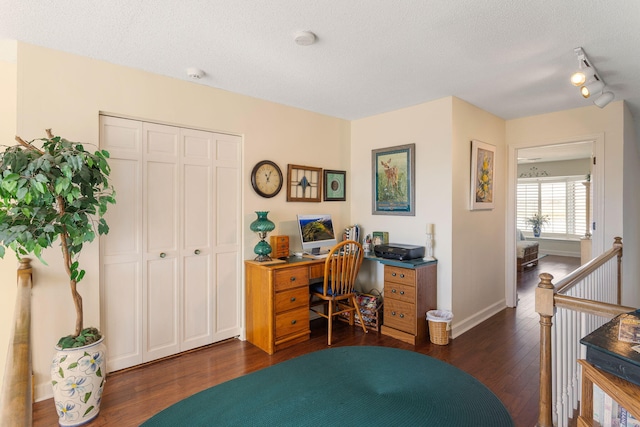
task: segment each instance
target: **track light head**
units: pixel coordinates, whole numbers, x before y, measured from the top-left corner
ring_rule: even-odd
[[[607,105],[614,99],[614,95],[612,92],[608,91],[603,91],[601,95],[595,100],[594,99],[594,104],[600,108],[604,108]]]
[[[586,82],[586,76],[583,70],[579,69],[571,75],[570,80],[573,85],[577,87],[581,86],[582,85]]]
[[[605,85],[596,77],[588,83],[584,85],[579,89],[581,93],[584,98],[588,98],[592,95],[602,91]]]

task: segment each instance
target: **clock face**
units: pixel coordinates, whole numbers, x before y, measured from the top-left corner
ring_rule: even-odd
[[[280,169],[273,161],[263,160],[254,166],[251,176],[251,182],[254,189],[260,196],[267,198],[277,195],[281,189],[283,184],[283,177]]]

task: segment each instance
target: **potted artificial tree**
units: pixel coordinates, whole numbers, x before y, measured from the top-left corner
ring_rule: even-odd
[[[531,218],[527,218],[527,222],[532,226],[532,230],[535,237],[539,237],[541,232],[541,228],[549,221],[548,215],[543,215],[540,213],[535,213]]]
[[[97,328],[84,328],[82,299],[76,287],[86,273],[79,267],[78,260],[84,244],[93,241],[96,235],[109,233],[108,225],[103,217],[109,203],[115,203],[115,193],[108,181],[110,170],[107,160],[109,153],[103,150],[90,153],[81,145],[54,135],[47,129],[47,137],[27,142],[16,136],[19,144],[8,148],[0,154],[0,257],[4,257],[6,247],[14,250],[18,258],[32,253],[46,265],[41,255],[43,249],[51,247],[58,238],[76,312],[76,322],[73,334],[60,338],[56,347],[57,352],[52,365],[52,384],[60,425],[66,426],[83,424],[97,416],[106,372],[104,366],[105,349],[102,336]]]

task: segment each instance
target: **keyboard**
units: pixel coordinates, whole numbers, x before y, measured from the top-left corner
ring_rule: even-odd
[[[305,257],[315,259],[323,259],[327,258],[329,253],[327,252],[328,253],[314,254],[310,254],[306,253],[302,256]]]

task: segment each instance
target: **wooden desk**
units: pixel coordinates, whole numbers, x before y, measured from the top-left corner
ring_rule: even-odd
[[[251,260],[245,261],[246,308],[245,309],[246,337],[248,341],[270,354],[294,344],[308,340],[310,335],[309,318],[309,285],[313,280],[323,280],[325,259],[314,259],[290,257],[284,262],[262,263]]]
[[[594,425],[593,418],[593,385],[595,384],[636,418],[640,420],[640,387],[621,378],[600,370],[585,360],[578,360],[582,368],[582,396],[580,404],[580,415],[578,418],[578,426],[583,427]]]
[[[314,259],[290,257],[286,261],[262,262],[245,260],[245,294],[246,302],[245,313],[246,337],[248,341],[270,354],[294,344],[308,340],[310,335],[309,318],[309,284],[314,281],[323,281],[325,259]],[[437,300],[436,261],[413,260],[409,261],[399,261],[380,258],[369,255],[364,260],[376,261],[385,265],[384,291],[385,295],[386,313],[381,333],[414,345],[428,340],[428,327],[426,319],[426,311],[436,308]]]

